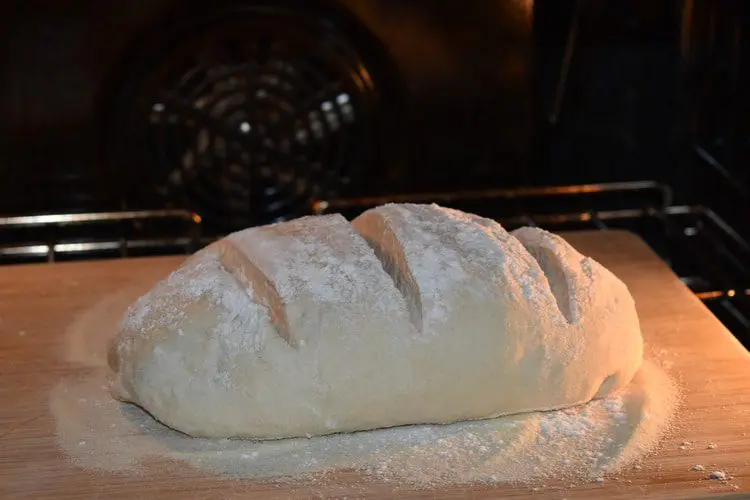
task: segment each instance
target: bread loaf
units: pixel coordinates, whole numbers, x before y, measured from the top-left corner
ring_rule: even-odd
[[[313,216],[237,232],[199,251],[128,309],[110,351],[110,364],[115,375],[113,391],[117,398],[139,405],[168,426],[193,436],[262,439],[308,436],[421,423],[443,423],[570,406],[604,396],[628,384],[641,364],[643,345],[634,303],[625,285],[601,265],[579,253],[559,237],[533,227],[509,233],[492,220],[435,205],[389,204],[367,211],[351,223],[339,215]]]

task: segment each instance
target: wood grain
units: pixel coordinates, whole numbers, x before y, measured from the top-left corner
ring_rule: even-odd
[[[0,267],[0,498],[297,498],[348,497],[387,498],[406,496],[413,498],[628,498],[643,496],[658,498],[714,498],[725,495],[750,499],[750,354],[678,279],[639,238],[625,231],[567,233],[563,235],[578,249],[603,263],[628,284],[636,300],[648,351],[660,351],[674,363],[673,373],[678,376],[685,395],[685,406],[678,417],[678,430],[664,441],[661,451],[643,462],[643,468],[600,483],[575,486],[549,484],[535,492],[530,487],[457,487],[436,491],[394,492],[391,485],[366,483],[357,472],[341,472],[322,485],[279,486],[227,479],[180,464],[159,464],[139,475],[95,473],[72,466],[58,447],[53,417],[48,406],[49,392],[63,376],[85,375],[88,368],[63,360],[65,330],[101,300],[120,290],[145,290],[176,267],[183,259],[176,257]],[[734,478],[729,483],[705,479],[707,474],[690,471],[695,464],[729,472]],[[693,444],[686,449],[679,449],[684,440]],[[707,449],[709,441],[718,444],[717,449]]]

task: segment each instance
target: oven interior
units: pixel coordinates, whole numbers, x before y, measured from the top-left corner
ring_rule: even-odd
[[[744,345],[750,345],[750,170],[745,165],[750,149],[748,102],[750,3],[689,0],[613,2],[590,0],[489,0],[482,2],[347,0],[321,2],[237,0],[214,2],[164,0],[119,2],[15,0],[3,7],[0,32],[0,264],[189,253],[230,231],[312,213],[340,212],[349,217],[386,201],[435,202],[497,219],[509,229],[530,223],[554,231],[627,229],[640,235]]]

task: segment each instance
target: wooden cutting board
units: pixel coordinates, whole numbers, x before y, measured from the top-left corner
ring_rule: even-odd
[[[233,498],[240,497],[279,498],[342,497],[392,498],[394,494],[390,485],[366,483],[354,472],[338,473],[324,486],[297,486],[293,489],[229,479],[185,466],[147,468],[139,474],[94,473],[70,464],[58,445],[53,417],[49,407],[49,392],[62,377],[85,375],[87,368],[68,361],[62,354],[67,329],[102,298],[130,286],[145,289],[175,268],[184,258],[180,257],[0,267],[0,498]],[[653,498],[715,498],[723,494],[750,499],[750,355],[640,238],[625,231],[567,233],[563,235],[579,250],[599,260],[628,284],[636,300],[648,349],[662,350],[674,364],[672,373],[680,377],[686,403],[678,418],[678,430],[664,441],[661,451],[643,461],[643,468],[622,474],[619,479],[570,487],[547,486],[536,491],[528,487],[461,487],[408,494],[415,498],[628,498],[646,495]],[[708,471],[724,470],[734,478],[726,482],[706,479]],[[690,471],[695,464],[705,465],[707,473]],[[709,442],[717,443],[717,449],[708,449]]]

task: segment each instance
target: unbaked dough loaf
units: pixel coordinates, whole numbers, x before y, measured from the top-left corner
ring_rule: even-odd
[[[641,364],[643,345],[634,303],[625,285],[597,262],[580,254],[559,237],[533,227],[509,233],[492,220],[435,205],[389,204],[367,211],[351,223],[339,215],[313,216],[237,232],[198,252],[128,309],[111,349],[109,362],[115,374],[114,395],[141,406],[168,426],[193,436],[265,439],[317,435],[420,423],[442,423],[569,406],[604,396],[628,384]]]

